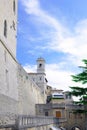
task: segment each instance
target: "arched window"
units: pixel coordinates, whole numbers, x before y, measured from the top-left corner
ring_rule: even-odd
[[[43,67],[42,66],[41,62],[39,65],[39,68]]]
[[[15,14],[15,0],[13,0],[13,10]]]
[[[7,21],[5,19],[4,24],[4,36],[7,37]]]

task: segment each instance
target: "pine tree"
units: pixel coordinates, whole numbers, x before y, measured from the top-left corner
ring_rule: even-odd
[[[84,88],[79,86],[74,86],[69,88],[71,88],[71,90],[70,94],[77,97],[80,97],[79,101],[75,101],[76,104],[80,105],[84,105],[85,107],[85,109],[83,110],[80,109],[75,111],[76,112],[83,113],[87,113],[87,108],[86,110],[87,102],[87,89],[85,86]],[[81,61],[83,61],[85,65],[86,66],[79,66],[82,70],[82,72],[78,74],[74,75],[72,75],[72,78],[74,82],[79,82],[83,84],[86,84],[87,82],[87,60],[85,59]]]

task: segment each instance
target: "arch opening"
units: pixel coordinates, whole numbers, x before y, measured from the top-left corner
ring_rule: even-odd
[[[82,130],[77,126],[75,126],[70,129],[72,130]]]

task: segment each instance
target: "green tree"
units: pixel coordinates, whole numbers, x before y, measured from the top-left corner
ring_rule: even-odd
[[[77,97],[80,97],[78,101],[75,101],[76,104],[80,105],[84,105],[86,109],[87,103],[87,88],[85,87],[76,86],[72,86],[72,88],[70,85],[71,90],[70,94]],[[82,70],[82,72],[78,74],[74,75],[72,75],[72,80],[75,82],[79,82],[83,84],[86,84],[87,82],[87,60],[85,59],[81,61],[85,62],[84,63],[84,66],[79,66]],[[87,113],[87,109],[82,110],[80,109],[75,111],[76,112],[83,113]]]

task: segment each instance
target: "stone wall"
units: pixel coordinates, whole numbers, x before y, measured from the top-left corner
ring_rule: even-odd
[[[2,36],[5,41],[5,46],[6,44],[11,52],[12,50],[12,54],[16,57],[16,41],[17,27],[17,1],[19,0],[15,0],[15,10],[14,12],[14,7],[13,3],[14,5],[14,0],[0,0],[0,36]],[[4,30],[5,28],[4,23],[6,20],[6,26],[7,24],[6,29],[6,36],[4,36]]]
[[[35,115],[35,104],[42,103],[43,103],[43,95],[42,95],[40,90],[38,86],[30,79],[28,74],[27,73],[23,68],[16,60],[12,54],[6,46],[5,47],[4,40],[0,39],[0,114],[7,113],[19,114],[26,114]]]
[[[18,81],[19,87],[18,85],[19,95],[19,113],[22,114],[35,115],[36,111],[35,113],[35,104],[43,103],[44,102],[43,95],[42,95],[40,90],[38,86],[30,79],[28,74],[26,72],[21,65],[18,65]]]
[[[3,39],[2,40],[0,36],[0,127],[1,125],[5,125],[12,124],[14,122],[15,118],[15,117],[18,113],[18,91],[17,76],[17,64],[16,60],[13,56],[12,54],[5,45],[6,45]]]
[[[66,112],[66,117],[67,121],[66,121],[65,125],[67,129],[68,130],[72,129],[75,125],[76,126],[82,130],[85,130],[85,115],[81,113],[73,113],[72,109],[67,109]]]
[[[1,39],[1,36],[0,38],[0,94],[1,94],[5,95],[9,97],[13,98],[13,99],[18,101],[18,90],[17,75],[17,62],[15,58],[14,58],[12,54],[5,45],[4,41]]]
[[[16,101],[16,100],[9,97],[5,95],[1,94],[0,95],[0,115],[11,115],[12,114],[13,115],[18,114],[18,101]]]
[[[18,113],[18,91],[17,76],[17,63],[15,59],[11,53],[5,45],[4,42],[5,41],[1,39],[1,36],[0,39],[0,115],[8,113],[6,114],[14,114],[14,115]]]

